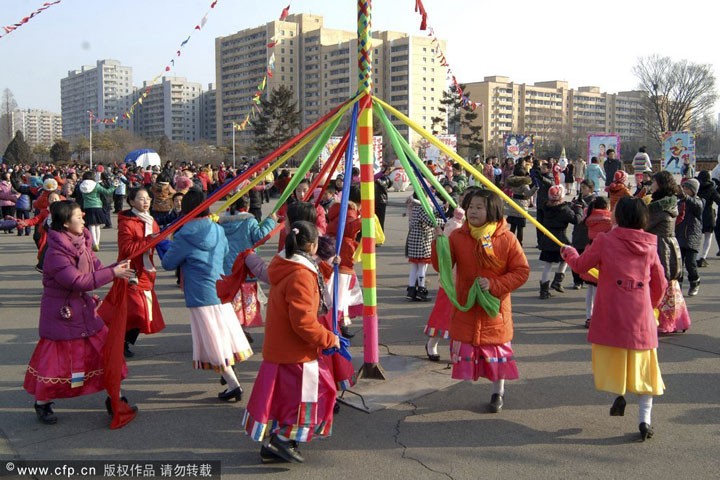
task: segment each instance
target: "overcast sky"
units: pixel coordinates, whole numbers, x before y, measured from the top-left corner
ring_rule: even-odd
[[[429,22],[439,37],[448,40],[447,57],[457,79],[464,84],[482,80],[484,76],[503,75],[520,84],[559,79],[568,81],[571,88],[592,85],[611,93],[634,89],[638,83],[631,70],[638,57],[657,53],[698,63],[712,64],[720,82],[720,54],[716,18],[706,1],[607,0],[598,4],[565,0],[546,1],[424,0]],[[347,0],[219,0],[201,31],[192,29],[209,9],[212,0],[63,0],[0,40],[0,89],[10,88],[21,108],[39,108],[60,112],[60,79],[83,65],[95,65],[97,59],[115,59],[133,68],[133,83],[138,86],[162,72],[183,40],[193,33],[171,73],[206,85],[215,81],[214,39],[246,28],[261,25],[278,17],[283,7],[290,3],[292,13],[323,14],[325,27],[349,30],[356,30],[356,1]],[[415,0],[374,0],[373,30],[396,30],[421,35],[419,16],[413,12]],[[43,0],[0,0],[0,25],[13,24],[42,5]]]

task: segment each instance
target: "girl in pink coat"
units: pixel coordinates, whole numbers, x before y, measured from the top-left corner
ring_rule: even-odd
[[[660,302],[667,286],[662,265],[657,253],[657,238],[643,230],[648,222],[648,209],[642,200],[625,196],[616,204],[615,215],[618,226],[607,233],[598,235],[580,257],[573,247],[563,247],[562,257],[574,270],[584,272],[597,267],[600,272],[595,303],[588,338],[592,346],[592,364],[596,389],[618,394],[610,410],[610,416],[623,416],[626,404],[625,393],[629,391],[639,395],[640,418],[639,429],[643,442],[654,434],[651,422],[652,396],[663,394],[664,388],[657,357],[658,338],[654,309]]]

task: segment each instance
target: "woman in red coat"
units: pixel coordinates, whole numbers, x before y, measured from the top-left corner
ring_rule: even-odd
[[[99,311],[104,320],[109,324],[114,315],[112,306],[118,304],[123,295],[127,302],[127,317],[124,353],[127,358],[135,355],[128,346],[135,343],[139,334],[154,334],[164,329],[165,325],[154,288],[156,273],[153,261],[153,251],[146,251],[145,246],[150,241],[149,237],[159,232],[159,227],[149,212],[151,200],[147,190],[143,187],[130,190],[127,200],[132,208],[118,214],[118,259],[131,259],[131,267],[136,273],[136,277],[129,282],[115,282]]]

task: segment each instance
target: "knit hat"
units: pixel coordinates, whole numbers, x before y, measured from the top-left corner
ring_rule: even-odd
[[[44,180],[43,185],[43,189],[47,191],[53,191],[57,190],[58,186],[58,182],[54,179],[53,178],[49,178]]]
[[[458,207],[454,210],[453,216],[455,220],[459,221],[463,221],[465,216],[465,212],[462,208]]]
[[[700,184],[698,180],[693,178],[685,181],[682,185],[684,187],[691,191],[693,195],[696,195],[698,191]]]
[[[96,171],[101,173],[104,172],[104,166],[102,165],[97,165],[96,170]]]
[[[555,185],[549,188],[548,195],[549,200],[557,202],[563,199],[565,195],[565,188],[561,185]]]
[[[613,180],[617,183],[625,184],[627,181],[628,176],[626,172],[622,170],[619,170],[615,172]]]
[[[183,176],[179,176],[176,180],[176,189],[179,190],[185,190],[190,188],[193,186],[193,182],[187,177]]]

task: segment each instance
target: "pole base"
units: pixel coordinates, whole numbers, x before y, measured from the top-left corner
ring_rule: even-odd
[[[380,364],[378,363],[364,363],[358,372],[357,377],[358,379],[362,378],[371,379],[386,380],[385,374]]]

